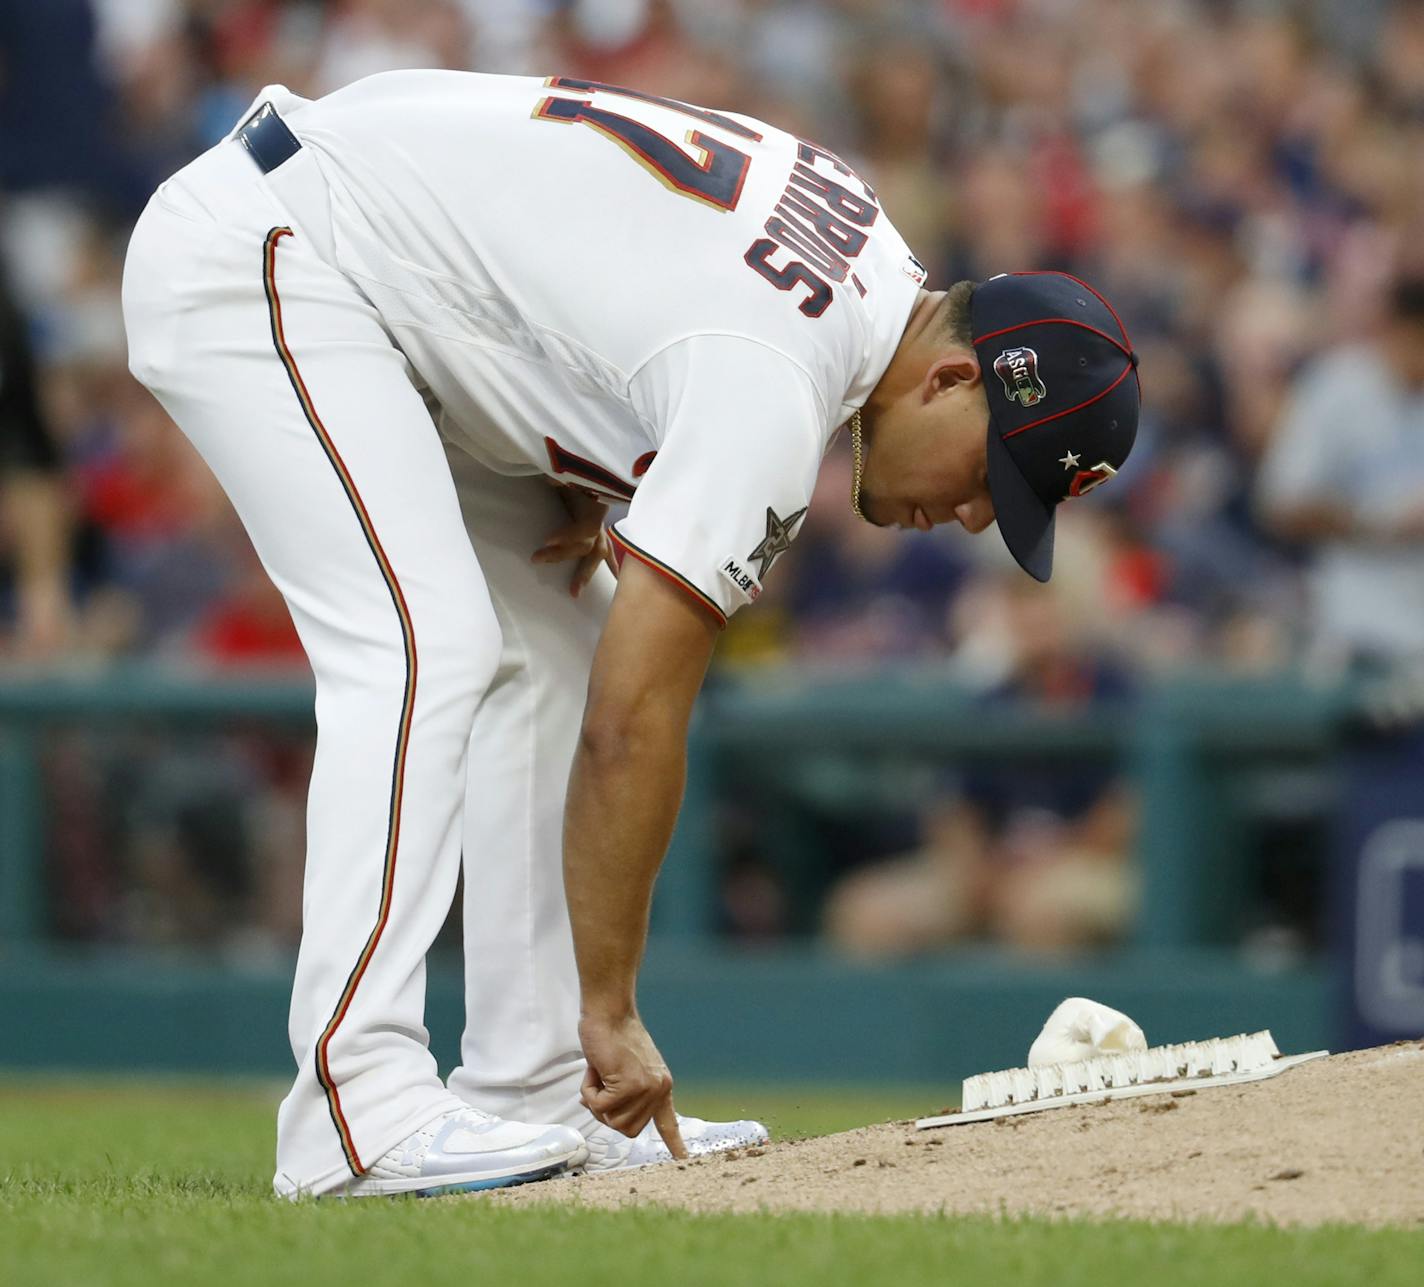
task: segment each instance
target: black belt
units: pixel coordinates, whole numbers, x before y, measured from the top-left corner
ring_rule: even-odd
[[[270,103],[266,103],[238,130],[237,135],[263,173],[269,174],[290,159],[302,147],[300,142],[277,113]]]

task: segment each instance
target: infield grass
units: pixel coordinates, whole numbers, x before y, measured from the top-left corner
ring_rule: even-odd
[[[1215,1285],[1418,1284],[1424,1259],[1424,1232],[1339,1229],[1284,1231],[1245,1225],[1224,1227],[904,1217],[786,1216],[695,1216],[654,1210],[616,1212],[501,1208],[476,1200],[278,1203],[269,1196],[273,1091],[214,1090],[194,1083],[0,1083],[0,1282],[7,1287],[150,1287],[154,1284],[283,1287],[287,1284],[504,1285],[774,1284],[789,1287],[853,1284],[1097,1287],[1108,1281]],[[935,1108],[922,1094],[864,1095],[743,1091],[684,1095],[686,1108],[711,1115],[762,1113],[781,1135],[817,1133]]]

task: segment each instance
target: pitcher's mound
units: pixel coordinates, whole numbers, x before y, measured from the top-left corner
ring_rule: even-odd
[[[1252,1218],[1292,1226],[1347,1221],[1371,1225],[1424,1223],[1424,1047],[1423,1040],[1303,1064],[1262,1083],[1132,1099],[920,1132],[902,1122],[629,1173],[551,1181],[490,1195],[501,1203],[559,1203],[603,1207],[656,1204],[703,1212],[800,1211],[994,1213],[1228,1221]]]

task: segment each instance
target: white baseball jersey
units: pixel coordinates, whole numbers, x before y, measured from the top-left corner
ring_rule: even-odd
[[[613,532],[622,549],[663,570],[722,619],[760,594],[762,577],[795,533],[831,436],[876,386],[901,336],[924,273],[863,182],[832,154],[758,121],[587,82],[421,71],[379,75],[283,113],[295,135],[314,152],[330,189],[336,262],[366,293],[472,455],[499,473],[542,473],[632,504]]]

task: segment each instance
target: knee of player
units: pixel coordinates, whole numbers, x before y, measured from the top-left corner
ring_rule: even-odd
[[[383,700],[414,686],[421,706],[473,707],[492,682],[502,646],[498,622],[486,601],[483,611],[473,610],[452,595],[447,602],[411,607],[402,596],[400,612],[391,613],[388,598],[379,611],[355,609],[329,620],[306,641],[317,683],[319,700]]]
[[[422,680],[437,681],[454,696],[477,698],[484,693],[494,678],[502,648],[502,634],[496,617],[486,602],[483,612],[468,604],[451,604],[446,612],[429,615],[415,626],[419,670]]]

